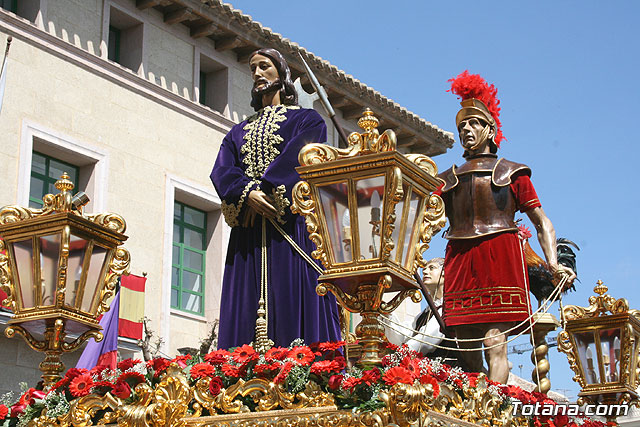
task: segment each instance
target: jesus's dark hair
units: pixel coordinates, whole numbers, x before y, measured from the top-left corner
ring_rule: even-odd
[[[250,58],[258,54],[269,58],[277,69],[281,84],[280,91],[280,100],[282,104],[289,105],[297,105],[298,99],[297,92],[291,79],[291,71],[286,61],[280,52],[271,48],[262,48],[252,53]],[[251,106],[257,111],[263,108],[262,101],[262,95],[252,91],[252,97]]]

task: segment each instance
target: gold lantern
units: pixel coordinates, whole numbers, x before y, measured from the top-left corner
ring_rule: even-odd
[[[558,335],[558,350],[567,354],[570,366],[575,373],[574,380],[580,384],[582,390],[579,394],[579,403],[625,404],[638,398],[636,391],[639,384],[640,311],[630,310],[626,298],[616,299],[606,294],[608,288],[599,280],[594,290],[597,295],[589,298],[590,307],[565,306],[563,312],[566,322],[566,328]]]
[[[364,132],[349,135],[349,148],[339,149],[323,144],[309,144],[302,149],[298,157],[301,166],[297,168],[302,180],[293,189],[293,211],[305,216],[310,239],[317,245],[312,256],[322,261],[326,271],[320,276],[317,293],[325,296],[329,290],[335,295],[339,303],[349,311],[360,313],[364,319],[355,329],[362,349],[360,365],[380,364],[380,348],[384,338],[384,329],[377,320],[377,315],[390,313],[408,296],[415,302],[422,300],[414,275],[417,269],[426,265],[422,255],[427,248],[433,234],[445,225],[444,206],[441,197],[431,194],[440,184],[435,163],[427,156],[416,154],[403,155],[397,152],[395,134],[389,130],[380,135],[377,129],[378,120],[368,108],[357,122]],[[383,302],[382,297],[385,292],[399,292],[388,302]]]
[[[58,194],[44,196],[42,210],[8,205],[0,210],[0,285],[8,296],[4,303],[9,305],[14,313],[4,334],[10,338],[17,334],[21,334],[32,349],[46,353],[45,359],[40,365],[46,388],[58,380],[64,367],[60,359],[61,353],[75,350],[91,336],[98,341],[103,338],[97,317],[109,309],[108,300],[114,293],[118,277],[128,269],[130,259],[128,251],[120,246],[127,238],[123,233],[126,227],[124,219],[116,214],[85,215],[81,209],[89,200],[83,192],[72,197],[73,184],[65,172],[55,184]]]

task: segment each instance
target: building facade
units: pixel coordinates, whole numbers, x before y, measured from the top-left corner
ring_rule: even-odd
[[[86,212],[116,212],[126,219],[132,274],[146,275],[145,313],[156,336],[162,338],[161,352],[170,357],[183,347],[197,347],[218,317],[222,276],[229,229],[222,218],[219,199],[208,178],[222,139],[232,126],[254,112],[249,105],[252,82],[248,67],[249,54],[260,47],[273,47],[284,53],[304,89],[311,91],[297,54],[303,54],[325,87],[347,132],[356,130],[355,120],[367,106],[381,119],[381,128],[395,129],[401,150],[437,155],[452,145],[452,135],[425,121],[342,71],[227,5],[216,1],[175,0],[1,0],[0,5],[0,46],[12,35],[13,39],[7,67],[6,85],[0,117],[0,173],[5,185],[0,187],[0,205],[36,206],[64,170],[91,199]],[[16,388],[19,381],[37,382],[42,355],[31,350],[18,338],[0,337],[0,392]],[[314,106],[325,118],[329,127],[328,144],[337,144],[337,133],[316,100]],[[137,354],[136,341],[121,340],[122,356]],[[79,353],[65,356],[67,367],[73,367]],[[5,324],[11,313],[0,312],[0,326]],[[311,104],[314,99],[303,94],[300,101]]]

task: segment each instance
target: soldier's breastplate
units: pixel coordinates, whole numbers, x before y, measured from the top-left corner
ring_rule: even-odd
[[[458,176],[459,183],[446,195],[447,202],[446,213],[451,226],[447,235],[447,239],[466,239],[513,230],[517,230],[514,219],[517,206],[510,185],[500,186],[493,185],[491,171],[466,173]]]

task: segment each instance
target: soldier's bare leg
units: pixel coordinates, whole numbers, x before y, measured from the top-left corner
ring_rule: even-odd
[[[485,355],[487,362],[489,379],[506,385],[509,373],[509,366],[507,348],[507,335],[502,333],[514,325],[511,323],[493,323],[484,325],[484,339],[483,343],[485,347]]]

